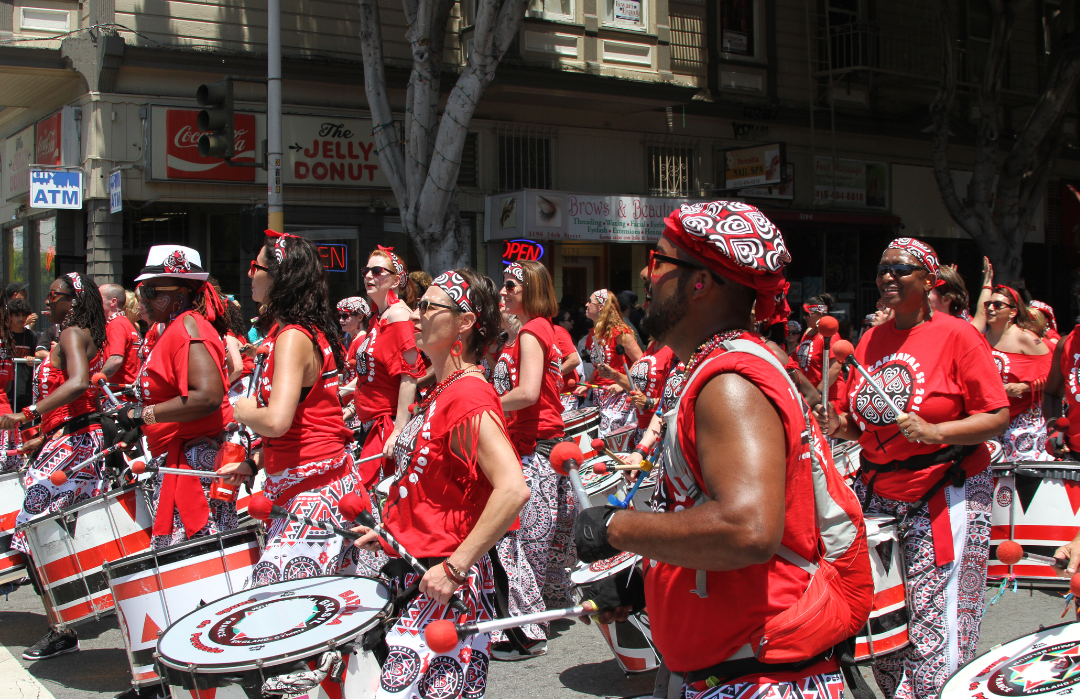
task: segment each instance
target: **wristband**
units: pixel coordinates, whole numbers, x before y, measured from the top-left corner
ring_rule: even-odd
[[[21,411],[22,415],[26,418],[27,421],[32,421],[41,417],[37,410],[36,404],[27,407],[24,407]]]
[[[651,449],[643,444],[639,443],[639,444],[635,446],[631,453],[636,453],[640,454],[643,458],[647,458],[651,450]]]
[[[459,586],[463,585],[468,579],[462,574],[451,564],[450,564],[448,559],[444,559],[442,565],[445,573],[450,580]]]
[[[253,458],[248,458],[243,461],[244,464],[247,464],[252,472],[252,475],[256,474],[259,470],[258,465]]]
[[[156,424],[155,407],[154,405],[148,405],[143,408],[141,417],[144,425],[151,425]]]

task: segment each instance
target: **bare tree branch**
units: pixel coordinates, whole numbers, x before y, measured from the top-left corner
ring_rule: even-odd
[[[386,173],[395,197],[402,208],[408,206],[410,202],[404,176],[404,162],[387,91],[378,0],[359,0],[361,27],[360,33],[366,94],[373,121],[373,132],[381,165]]]

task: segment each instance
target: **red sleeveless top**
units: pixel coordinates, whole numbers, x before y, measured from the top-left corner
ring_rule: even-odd
[[[503,346],[493,372],[494,391],[501,397],[520,384],[520,344],[522,335],[527,333],[536,337],[544,351],[544,365],[539,396],[534,404],[512,412],[507,426],[512,443],[519,454],[528,455],[534,453],[537,440],[563,437],[564,427],[561,416],[563,409],[560,397],[563,381],[561,370],[562,358],[555,344],[553,324],[547,318],[534,318],[523,326],[514,341]]]
[[[425,369],[418,355],[416,365],[410,365],[403,357],[410,350],[416,350],[412,323],[408,321],[389,322],[380,319],[373,322],[368,333],[355,353],[356,362],[357,384],[354,399],[357,417],[365,422],[384,415],[396,416],[401,376],[407,374],[418,378],[424,375]]]
[[[1032,386],[1032,390],[1026,392],[1019,396],[1009,396],[1009,415],[1013,418],[1029,409],[1038,396],[1041,402],[1041,387],[1044,386],[1052,365],[1052,352],[1042,355],[1031,355],[1003,352],[995,349],[991,351],[995,363],[1001,375],[1003,383],[1026,383]]]
[[[618,372],[626,374],[628,370],[625,355],[617,353],[616,346],[620,335],[634,332],[628,328],[616,328],[612,333],[607,343],[601,344],[591,329],[586,339],[585,349],[590,358],[590,362],[595,366],[601,363],[606,364]],[[614,380],[603,378],[594,372],[591,382],[598,386],[605,386],[612,385]]]
[[[90,385],[84,393],[70,403],[42,415],[42,433],[49,433],[75,417],[94,412],[98,409],[97,389]],[[51,365],[51,351],[39,366],[35,374],[32,387],[35,404],[43,400],[69,379],[67,372]],[[104,363],[103,353],[99,350],[88,366],[91,375],[101,370]]]
[[[262,466],[270,476],[288,468],[319,461],[340,458],[346,445],[353,437],[352,431],[345,426],[337,394],[338,382],[338,371],[331,348],[324,335],[319,332],[313,339],[310,332],[298,325],[289,325],[280,329],[276,327],[263,341],[269,352],[267,363],[257,388],[257,397],[260,407],[268,404],[274,375],[276,340],[284,330],[296,329],[316,343],[323,357],[321,375],[297,405],[292,424],[286,433],[280,437],[263,439]]]

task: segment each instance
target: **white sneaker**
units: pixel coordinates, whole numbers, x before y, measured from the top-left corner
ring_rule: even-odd
[[[543,640],[538,640],[527,643],[525,652],[520,651],[509,642],[499,642],[492,645],[491,659],[501,661],[517,661],[539,656],[546,654],[547,646],[547,641]]]

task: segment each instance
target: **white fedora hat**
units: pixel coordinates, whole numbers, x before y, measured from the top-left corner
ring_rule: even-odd
[[[140,281],[160,277],[169,277],[205,281],[209,275],[201,266],[201,257],[198,251],[191,248],[179,245],[155,245],[149,251],[145,266],[135,281]]]

